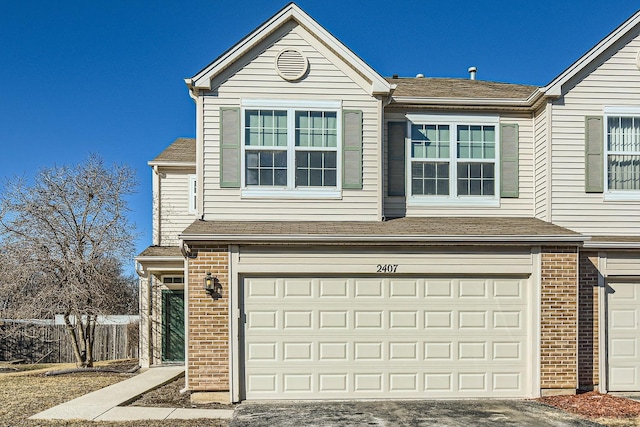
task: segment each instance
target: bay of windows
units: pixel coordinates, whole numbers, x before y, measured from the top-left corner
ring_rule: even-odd
[[[442,119],[440,123],[426,121],[422,123],[414,121],[409,123],[410,147],[410,181],[411,195],[423,198],[430,196],[435,198],[451,200],[469,196],[496,197],[496,172],[497,124],[468,124],[451,122],[445,123]]]
[[[339,146],[338,127],[338,110],[320,110],[289,108],[265,109],[244,109],[244,183],[247,188],[297,189],[304,188],[338,188],[338,150]]]

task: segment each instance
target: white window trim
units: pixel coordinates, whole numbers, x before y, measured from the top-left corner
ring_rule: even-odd
[[[603,161],[604,186],[603,201],[623,202],[640,200],[640,190],[613,190],[609,189],[608,169],[608,158],[609,154],[608,145],[608,117],[632,116],[640,118],[640,107],[628,106],[611,106],[603,108],[603,113]],[[619,154],[626,154],[623,152],[615,152]]]
[[[188,196],[189,197],[188,208],[189,213],[197,213],[197,199],[196,201],[197,195],[197,178],[195,174],[189,174],[188,177],[188,183],[189,187]]]
[[[441,114],[422,114],[410,113],[406,114],[407,122],[407,136],[405,140],[406,160],[405,171],[406,169],[405,184],[408,192],[407,201],[408,206],[429,206],[454,207],[463,206],[486,207],[500,207],[500,120],[498,115],[449,115],[445,113]],[[469,159],[457,159],[457,142],[456,138],[458,125],[495,125],[495,158],[492,163],[494,164],[494,196],[450,195],[445,196],[437,195],[411,195],[412,183],[411,124],[426,125],[449,125],[450,131],[450,155],[448,160],[450,168],[450,176],[449,181],[450,189],[454,189],[457,181],[457,174],[455,166],[459,160],[471,160]]]
[[[307,199],[342,199],[342,105],[341,101],[268,100],[256,99],[243,99],[241,103],[241,157],[240,161],[241,173],[241,198],[296,199],[300,198]],[[272,110],[287,110],[287,138],[288,144],[286,148],[287,154],[287,187],[246,187],[246,168],[245,122],[245,113],[247,109]],[[315,187],[295,188],[295,111],[336,111],[337,131],[336,164],[336,187]],[[301,149],[309,148],[309,151],[317,150],[322,151],[327,151],[326,149],[317,147],[301,147]],[[271,147],[256,147],[254,148],[269,150]]]

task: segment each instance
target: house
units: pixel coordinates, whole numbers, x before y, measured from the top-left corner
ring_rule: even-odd
[[[630,18],[545,87],[462,79],[383,77],[293,3],[288,5],[185,82],[196,105],[196,139],[178,139],[152,161],[154,187],[154,244],[137,257],[141,288],[141,362],[146,366],[178,361],[185,364],[188,390],[217,393],[232,401],[248,399],[357,399],[529,397],[587,389],[605,391],[640,391],[640,346],[637,335],[640,299],[640,12]]]

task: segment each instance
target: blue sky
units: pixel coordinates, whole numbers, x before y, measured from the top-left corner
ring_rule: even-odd
[[[195,108],[182,79],[193,75],[288,3],[280,0],[246,0],[235,2],[210,1],[65,0],[55,1],[7,0],[0,2],[0,177],[30,176],[41,167],[82,162],[90,152],[101,154],[108,163],[126,163],[137,171],[140,184],[137,194],[131,198],[132,218],[139,228],[138,252],[151,243],[151,174],[147,163],[178,136],[195,136]],[[478,67],[478,79],[544,85],[640,8],[640,2],[628,0],[535,1],[389,0],[299,0],[298,5],[382,75],[442,77],[467,77],[468,66]]]

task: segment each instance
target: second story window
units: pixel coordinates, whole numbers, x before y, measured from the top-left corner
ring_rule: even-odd
[[[313,105],[309,107],[289,105],[283,105],[275,108],[245,107],[243,111],[243,159],[244,163],[243,186],[247,191],[288,190],[300,192],[316,190],[339,190],[339,158],[340,140],[339,105],[335,103],[326,103],[331,105]]]
[[[412,200],[417,203],[480,203],[497,201],[497,157],[498,125],[496,117],[460,117],[434,116],[413,114],[409,117],[409,145],[408,150],[409,167],[408,186]]]
[[[640,191],[640,116],[608,116],[606,124],[606,145],[607,183],[609,191]]]

